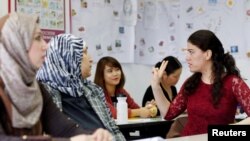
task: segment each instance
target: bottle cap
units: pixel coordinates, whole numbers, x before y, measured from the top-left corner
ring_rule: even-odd
[[[125,97],[127,96],[121,93],[120,93],[115,96],[117,97]]]

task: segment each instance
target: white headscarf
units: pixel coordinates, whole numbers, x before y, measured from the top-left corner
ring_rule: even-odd
[[[1,31],[0,44],[0,77],[2,78],[5,85],[5,92],[11,100],[12,104],[12,116],[11,118],[12,126],[16,128],[29,128],[36,124],[40,117],[42,110],[43,103],[42,98],[41,92],[38,84],[35,79],[36,71],[35,67],[32,65],[28,55],[29,48],[31,47],[35,29],[38,21],[38,17],[19,13],[12,13],[6,21]]]

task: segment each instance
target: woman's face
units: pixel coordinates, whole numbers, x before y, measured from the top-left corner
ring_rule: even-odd
[[[33,65],[38,69],[43,63],[46,55],[46,51],[48,47],[48,46],[44,39],[43,40],[43,35],[39,27],[37,26],[36,25],[35,31],[33,37],[32,43],[30,48],[28,52],[28,55],[30,60],[32,64]]]
[[[93,61],[92,58],[88,52],[87,53],[88,48],[86,46],[83,50],[83,55],[81,65],[81,73],[83,78],[85,79],[90,76],[91,76],[91,70]]]
[[[163,76],[163,83],[166,85],[171,86],[175,86],[179,80],[182,70],[182,68],[180,68],[174,71],[174,72],[169,75],[166,74],[166,72]]]
[[[209,59],[207,53],[209,51],[203,51],[196,46],[188,42],[186,52],[187,50],[186,59],[186,60],[190,69],[191,72],[202,72],[203,68],[206,68],[207,63]]]
[[[121,70],[117,67],[111,67],[107,65],[105,65],[104,72],[104,77],[105,85],[115,86],[119,84],[120,83],[121,75]]]

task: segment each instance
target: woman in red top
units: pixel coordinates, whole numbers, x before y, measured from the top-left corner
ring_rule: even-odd
[[[119,94],[123,94],[126,95],[127,99],[128,108],[128,117],[149,117],[157,115],[153,113],[151,108],[141,107],[137,104],[124,88],[123,89],[125,82],[125,78],[121,65],[115,58],[107,56],[102,58],[98,61],[94,80],[95,83],[103,88],[105,92],[105,96],[107,101],[107,103],[110,108],[113,117],[116,118],[117,113],[116,110],[115,105],[117,102],[116,96]]]
[[[186,80],[177,96],[171,104],[165,97],[160,86],[160,81],[167,64],[166,60],[159,68],[153,68],[153,77],[151,83],[154,96],[158,107],[162,115],[165,115],[165,120],[173,119],[187,109],[188,116],[188,120],[181,134],[183,136],[207,133],[207,129],[208,125],[217,124],[230,124],[234,123],[235,114],[238,103],[242,106],[248,117],[240,122],[235,124],[250,124],[250,90],[246,83],[241,79],[240,74],[235,64],[234,58],[228,53],[224,53],[223,45],[213,32],[206,30],[198,30],[189,37],[186,50],[186,60],[190,69],[193,74]]]

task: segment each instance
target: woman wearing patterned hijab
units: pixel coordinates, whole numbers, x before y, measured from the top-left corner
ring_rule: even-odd
[[[103,136],[107,140],[113,137],[105,130],[99,129],[92,135],[77,135],[86,132],[78,127],[73,121],[67,119],[65,115],[60,112],[50,97],[42,87],[40,87],[35,79],[36,72],[44,61],[45,53],[47,49],[47,45],[43,38],[42,33],[38,25],[38,17],[19,13],[12,13],[1,18],[0,21],[0,135],[1,141],[4,140],[35,140],[40,139],[49,141],[53,139],[49,136],[43,136],[44,133],[53,136],[57,137],[52,140],[70,140],[72,141],[95,140],[103,141]],[[65,137],[64,139],[58,137]]]
[[[38,72],[37,78],[46,88],[54,98],[54,101],[63,112],[70,117],[80,124],[81,127],[90,130],[94,130],[101,127],[109,130],[115,137],[115,139],[120,141],[125,140],[124,136],[122,134],[119,130],[111,116],[111,114],[106,104],[103,90],[98,86],[92,82],[86,79],[91,75],[92,60],[87,51],[86,43],[80,38],[74,36],[70,34],[61,34],[51,39],[44,64]]]

